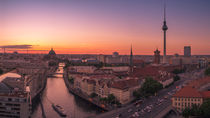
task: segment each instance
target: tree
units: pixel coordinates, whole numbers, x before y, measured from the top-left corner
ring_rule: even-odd
[[[142,91],[145,97],[145,94],[147,96],[152,94],[156,94],[155,93],[163,88],[163,85],[157,81],[150,77],[147,77],[146,80],[143,85],[141,89],[141,93]]]
[[[184,111],[182,112],[182,116],[185,116],[183,117],[188,118],[191,114],[191,109],[189,108],[188,108],[184,109]]]
[[[74,78],[70,76],[68,79],[71,84],[74,84]]]
[[[113,94],[109,94],[107,98],[107,101],[110,103],[114,103],[116,99],[116,98]]]
[[[186,118],[190,117],[188,116],[193,116],[205,118],[210,118],[210,99],[206,99],[208,100],[204,100],[203,104],[201,106],[195,105],[192,106],[192,108],[186,108],[182,113],[182,115]]]
[[[140,99],[138,98],[142,97],[142,96],[141,92],[142,94],[141,89],[138,89],[133,92],[133,96],[137,99]]]
[[[0,67],[0,75],[3,74],[3,71]]]
[[[173,79],[175,80],[173,81],[177,81],[181,79],[180,78],[178,75],[175,75]]]
[[[205,74],[206,76],[210,76],[210,67],[205,70]]]
[[[91,93],[90,97],[93,98],[97,96],[97,94],[93,92],[94,93]]]
[[[201,107],[200,110],[201,108],[202,117],[205,118],[210,118],[210,99],[206,99],[208,100],[205,100],[201,106]]]

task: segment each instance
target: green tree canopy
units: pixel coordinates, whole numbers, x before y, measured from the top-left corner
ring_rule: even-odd
[[[206,76],[210,76],[210,67],[205,70],[205,74]]]
[[[201,106],[193,105],[192,108],[186,108],[182,113],[182,115],[186,118],[188,118],[190,116],[194,116],[204,118],[210,118],[210,99],[206,99],[208,100],[204,100],[203,104]]]
[[[210,99],[206,100],[205,100],[203,104],[202,103],[200,110],[201,108],[202,117],[205,118],[210,118]]]
[[[153,94],[162,89],[163,87],[163,85],[157,81],[150,77],[147,77],[141,89],[141,91],[147,94]]]
[[[163,88],[163,85],[157,81],[150,77],[147,77],[144,83],[141,88],[133,92],[133,96],[137,98],[135,99],[138,99],[143,96],[146,97],[150,95],[153,95],[154,94]]]
[[[3,71],[0,67],[0,75],[3,74]]]
[[[90,97],[93,98],[97,96],[98,95],[94,92],[92,93],[91,93]]]

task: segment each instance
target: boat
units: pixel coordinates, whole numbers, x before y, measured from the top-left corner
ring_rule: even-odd
[[[65,117],[67,116],[64,110],[61,106],[53,104],[52,105],[53,108],[60,116]]]

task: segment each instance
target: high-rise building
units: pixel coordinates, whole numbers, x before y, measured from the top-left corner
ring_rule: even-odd
[[[184,46],[184,56],[189,57],[191,56],[191,46]]]
[[[31,109],[32,111],[31,103],[30,90],[28,86],[26,87],[24,83],[26,83],[25,82],[24,78],[20,75],[16,73],[10,73],[10,72],[0,76],[0,118],[29,118],[31,115]]]
[[[164,3],[164,19],[162,29],[164,33],[164,46],[163,53],[164,51],[163,58],[163,63],[166,63],[166,32],[168,29],[167,25],[166,24],[166,6]]]
[[[160,52],[157,48],[154,52],[154,63],[156,64],[160,64]]]

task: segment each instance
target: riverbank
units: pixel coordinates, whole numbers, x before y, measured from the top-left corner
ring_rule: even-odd
[[[113,110],[113,107],[110,107],[105,105],[98,101],[91,98],[87,95],[83,94],[81,91],[74,88],[72,86],[69,82],[68,79],[68,74],[64,68],[64,72],[63,75],[64,81],[66,85],[67,89],[68,87],[69,92],[70,92],[75,95],[76,95],[85,100],[102,109],[106,111],[110,111]]]
[[[84,118],[88,116],[96,116],[96,115],[101,113],[102,112],[101,108],[99,108],[83,99],[74,95],[71,93],[69,91],[65,84],[63,77],[63,67],[59,67],[57,71],[56,71],[54,75],[56,77],[51,77],[47,78],[46,87],[40,95],[40,100],[37,99],[36,104],[35,102],[36,107],[34,107],[34,112],[33,110],[32,118],[42,118],[42,109],[40,101],[41,101],[44,109],[45,114],[47,118],[58,118],[60,117],[58,113],[52,108],[52,103],[58,104],[59,105],[63,107],[66,112],[67,116],[67,118]]]

